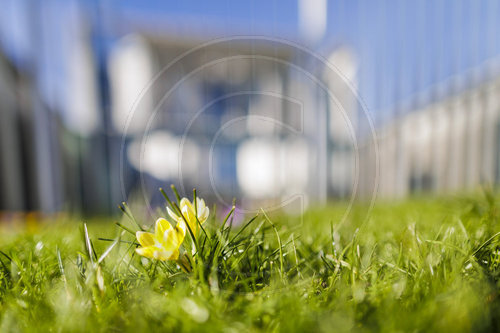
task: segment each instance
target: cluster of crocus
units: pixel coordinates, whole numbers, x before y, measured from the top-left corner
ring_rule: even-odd
[[[190,202],[187,198],[183,198],[180,202],[179,210],[181,214],[178,215],[169,208],[167,208],[169,216],[176,222],[175,229],[165,218],[160,218],[156,221],[154,233],[141,231],[137,231],[136,237],[140,245],[136,250],[139,255],[150,258],[160,260],[177,260],[179,256],[179,249],[183,242],[186,234],[188,227],[195,236],[198,230],[198,223],[202,224],[208,219],[209,213],[209,209],[205,204],[204,199],[196,198],[196,205]]]

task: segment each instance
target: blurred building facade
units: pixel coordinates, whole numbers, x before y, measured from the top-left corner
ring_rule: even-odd
[[[500,64],[496,59],[483,64],[479,67],[443,82],[424,93],[428,95],[442,95],[440,99],[425,104],[413,101],[418,106],[377,130],[377,142],[380,162],[379,195],[383,197],[403,197],[416,192],[455,192],[461,190],[474,188],[482,185],[493,186],[500,182],[500,75],[492,77],[491,73],[499,73]]]
[[[294,200],[323,199],[328,195],[345,198],[349,197],[353,178],[354,152],[352,141],[355,136],[355,115],[357,107],[355,95],[347,82],[321,60],[313,62],[312,55],[293,44],[267,38],[247,37],[222,38],[203,43],[191,36],[177,42],[165,38],[144,34],[123,36],[113,51],[109,73],[111,99],[115,102],[111,117],[116,130],[123,134],[122,148],[129,162],[120,166],[140,174],[133,184],[127,179],[121,180],[125,188],[140,188],[149,193],[163,183],[174,182],[184,190],[195,187],[205,196],[214,196],[220,202],[230,207],[233,198],[237,197],[248,207],[265,204],[273,208]],[[341,71],[351,73],[349,80],[355,81],[356,69],[354,57],[344,48],[336,48],[331,55]],[[328,172],[330,166],[338,167],[335,172]],[[158,73],[152,81],[152,73]]]
[[[50,212],[66,208],[95,213],[111,213],[119,202],[135,197],[153,204],[162,202],[156,188],[174,183],[187,193],[196,186],[202,194],[228,207],[235,196],[246,206],[277,207],[299,196],[302,201],[334,199],[348,200],[360,194],[369,199],[378,187],[380,196],[399,197],[421,191],[459,190],[483,183],[498,184],[498,69],[494,63],[500,53],[500,44],[496,35],[500,22],[497,2],[454,1],[406,3],[394,2],[299,0],[284,6],[281,2],[260,0],[244,3],[186,1],[175,5],[156,0],[146,4],[127,1],[2,0],[0,18],[0,130],[0,210],[40,210]]]

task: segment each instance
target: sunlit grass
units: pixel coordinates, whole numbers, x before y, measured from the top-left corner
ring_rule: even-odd
[[[40,225],[36,232],[5,228],[0,237],[0,330],[73,331],[153,330],[184,331],[214,330],[221,331],[261,330],[296,331],[487,331],[498,330],[500,310],[499,304],[500,243],[498,219],[498,200],[490,195],[481,194],[462,198],[415,199],[398,203],[378,203],[368,218],[355,212],[339,226],[344,207],[341,203],[308,211],[302,218],[262,213],[233,228],[230,218],[224,223],[212,214],[199,231],[195,246],[189,237],[179,261],[159,261],[138,256],[135,251],[137,243],[134,233],[139,227],[152,228],[156,216],[147,221],[137,217],[138,225],[126,217],[120,221],[121,228],[111,221],[83,224],[79,220]]]

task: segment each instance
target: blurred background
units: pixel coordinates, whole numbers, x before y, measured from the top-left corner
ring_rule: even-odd
[[[370,1],[366,0],[230,1],[0,0],[0,211],[80,212],[87,214],[111,214],[119,202],[135,198],[153,207],[162,201],[157,188],[174,183],[186,194],[196,185],[201,195],[223,207],[229,206],[235,197],[243,207],[285,207],[299,198],[302,206],[328,200],[353,200],[357,198],[401,198],[416,193],[451,192],[500,183],[500,27],[500,1],[471,1]]]

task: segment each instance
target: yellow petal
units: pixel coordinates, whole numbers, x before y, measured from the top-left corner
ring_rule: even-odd
[[[181,208],[181,212],[183,216],[187,219],[189,218],[189,214],[190,210],[189,206],[185,205]]]
[[[165,219],[164,218],[161,218],[157,219],[155,227],[155,237],[160,241],[162,240],[165,233],[165,231],[170,230],[174,229],[173,228],[169,222]]]
[[[198,212],[203,211],[206,206],[204,200],[199,198],[197,198],[197,208]]]
[[[195,211],[194,204],[191,203],[188,199],[184,198],[181,201],[181,210],[186,219],[191,223],[193,219],[195,216]]]
[[[162,239],[162,247],[167,251],[172,251],[178,248],[180,245],[178,242],[178,238],[175,229],[171,229],[166,231]]]
[[[195,233],[197,225],[196,219],[194,213],[190,207],[190,206],[185,205],[182,209],[182,214],[187,222],[188,222],[189,226],[194,233]],[[181,220],[184,221],[184,220],[185,219]]]
[[[183,221],[182,221],[178,223],[177,224],[175,228],[179,236],[178,237],[183,240],[185,236],[186,232],[186,223]]]
[[[167,211],[170,217],[176,221],[180,221],[178,220],[182,218],[180,217],[176,214],[168,207],[167,206]]]
[[[191,214],[189,212],[189,208],[188,206],[184,206],[181,211],[182,215],[178,222],[179,223],[183,223],[187,221],[189,224],[192,230],[192,223],[190,217]]]
[[[209,208],[205,206],[202,212],[198,214],[199,216],[198,220],[199,218],[200,223],[204,223],[208,218],[209,214]]]
[[[184,240],[187,230],[186,223],[184,222],[180,223],[178,223],[175,228],[176,237],[177,237],[179,243],[179,247],[181,245]]]
[[[155,244],[154,235],[154,234],[148,232],[138,231],[136,233],[136,237],[139,243],[144,247],[146,247],[151,246]]]
[[[177,250],[171,251],[159,250],[155,250],[153,254],[155,259],[164,261],[165,260],[175,260],[177,259],[179,255],[179,251]]]
[[[156,250],[156,248],[152,246],[150,246],[146,247],[136,248],[136,253],[142,256],[150,258],[154,258],[154,253]]]
[[[183,212],[184,208],[185,207],[189,207],[187,208],[191,209],[193,208],[191,202],[186,198],[182,198],[180,202],[180,207]]]
[[[179,256],[179,250],[175,250],[175,252],[174,250],[169,258],[169,260],[177,260]]]
[[[179,248],[184,240],[185,234],[185,226],[184,228],[185,223],[179,223],[176,227],[175,229],[169,230],[165,233],[163,241],[163,246],[164,246],[166,250],[175,250]]]

